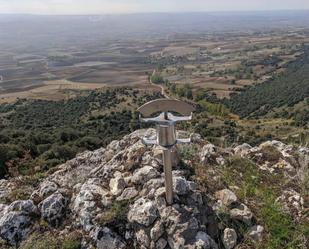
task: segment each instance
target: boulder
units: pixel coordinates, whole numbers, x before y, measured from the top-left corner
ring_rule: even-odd
[[[34,204],[32,200],[20,200],[12,202],[9,206],[0,203],[0,237],[7,241],[12,245],[17,245],[21,240],[25,239],[33,224],[33,218],[39,215],[38,208]]]
[[[146,247],[144,248],[149,248],[150,244],[150,239],[145,230],[144,229],[140,229],[140,230],[136,232],[135,236],[137,241],[139,245]]]
[[[93,220],[100,211],[97,205],[107,207],[112,203],[112,199],[108,191],[102,188],[102,183],[101,179],[97,178],[91,178],[83,184],[78,193],[75,197],[73,204],[73,209],[77,219],[86,231],[89,231],[93,226]]]
[[[223,233],[222,241],[225,248],[226,249],[231,249],[235,247],[237,243],[237,235],[235,230],[230,228],[226,228]]]
[[[157,249],[165,249],[167,245],[167,241],[163,238],[161,238],[156,242],[155,247]]]
[[[57,191],[58,187],[56,183],[46,180],[48,181],[44,181],[40,186],[40,188],[39,193],[40,197],[45,198]]]
[[[262,239],[264,228],[263,226],[257,225],[252,227],[251,227],[248,232],[249,237],[256,243],[260,242]]]
[[[244,144],[236,146],[233,150],[235,154],[240,156],[243,157],[247,156],[250,152],[252,148],[249,144],[245,143]]]
[[[216,192],[215,195],[216,198],[222,201],[222,204],[226,206],[230,206],[233,203],[237,202],[237,198],[236,196],[231,190],[227,189],[223,189],[223,190]]]
[[[121,177],[121,175],[111,179],[109,184],[110,190],[111,193],[116,196],[120,195],[126,186],[126,182],[125,182],[124,178]]]
[[[151,179],[158,177],[160,175],[158,171],[152,167],[150,166],[145,166],[141,168],[136,170],[133,175],[131,179],[133,183],[138,184],[143,184],[150,180]]]
[[[188,183],[186,179],[183,177],[173,177],[173,189],[174,193],[175,193],[179,195],[184,195],[188,193],[189,189]]]
[[[212,248],[211,245],[211,243],[209,235],[204,232],[200,231],[196,234],[195,240],[196,238],[195,246],[194,248],[208,249]]]
[[[122,240],[120,236],[113,232],[108,228],[106,227],[102,227],[104,228],[96,228],[92,234],[91,235],[91,236],[95,243],[97,249],[122,249],[126,248],[126,243]]]
[[[139,198],[141,199],[136,200],[132,206],[131,206],[128,214],[128,218],[129,222],[137,222],[137,223],[145,226],[149,226],[150,225],[157,219],[158,215],[158,210],[154,202],[151,201],[144,198]]]
[[[128,187],[130,188],[125,188],[122,193],[118,198],[117,196],[117,201],[128,200],[135,198],[138,194],[138,192],[135,187]]]
[[[8,208],[8,211],[19,211],[32,216],[35,215],[39,215],[39,213],[38,209],[34,204],[32,200],[19,200],[11,203]]]
[[[39,204],[40,211],[42,216],[50,225],[54,226],[58,226],[64,217],[68,203],[68,199],[61,194],[60,192],[56,192],[48,197]]]
[[[250,226],[251,224],[251,220],[253,216],[252,212],[249,209],[246,205],[242,204],[237,208],[233,208],[235,209],[230,210],[230,215],[232,219],[239,220],[243,222],[247,225]]]
[[[208,144],[204,146],[203,147],[199,156],[200,156],[200,159],[202,163],[206,163],[210,161],[208,160],[216,156],[217,152],[216,151],[216,146],[212,144]]]
[[[165,232],[164,230],[164,226],[161,220],[157,220],[159,221],[156,221],[154,225],[150,231],[150,234],[151,240],[156,242],[164,233]]]
[[[0,234],[1,238],[2,238],[12,245],[16,246],[21,240],[25,239],[30,230],[33,223],[30,216],[20,211],[12,211],[10,212],[6,212],[1,214],[0,221]]]

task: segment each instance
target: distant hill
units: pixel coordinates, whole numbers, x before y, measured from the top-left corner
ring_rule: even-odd
[[[309,11],[279,11],[273,12],[270,11],[266,12],[216,12],[194,13],[148,13],[119,15],[75,16],[56,16],[22,15],[0,15],[0,31],[1,35],[0,48],[23,46],[27,47],[35,44],[39,47],[48,47],[49,44],[53,44],[55,38],[57,38],[57,43],[61,45],[77,45],[108,41],[112,39],[135,38],[162,38],[162,37],[185,34],[198,35],[202,33],[242,30],[253,30],[260,31],[274,29],[285,29],[287,25],[298,27],[308,26],[309,22]]]
[[[309,48],[307,45],[304,49],[304,53],[296,60],[287,65],[283,73],[261,84],[248,88],[240,93],[232,95],[230,99],[225,101],[228,106],[230,107],[231,111],[243,117],[256,117],[267,114],[272,108],[280,107],[285,105],[292,106],[303,100],[309,96]]]

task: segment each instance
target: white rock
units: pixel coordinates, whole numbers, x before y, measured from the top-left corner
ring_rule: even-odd
[[[132,206],[131,206],[128,214],[128,218],[129,222],[136,222],[142,225],[148,226],[152,224],[156,219],[158,216],[158,210],[156,206],[152,201],[144,199],[145,198],[141,198],[137,200],[136,200]]]
[[[238,200],[236,196],[231,190],[227,189],[223,189],[223,190],[216,192],[215,195],[216,198],[222,201],[222,202],[225,206],[229,206],[233,203],[237,202],[237,200]]]
[[[203,163],[207,162],[209,158],[213,157],[217,154],[216,150],[216,146],[212,144],[208,144],[204,146],[203,146],[202,150],[199,156],[200,156],[200,159],[202,163]]]
[[[117,201],[128,200],[135,198],[138,194],[138,191],[134,188],[136,187],[131,187],[124,189],[122,193],[118,198],[117,196]]]
[[[197,133],[194,133],[190,135],[191,140],[193,143],[196,142],[200,142],[202,140],[202,136],[201,135]]]
[[[226,228],[224,231],[222,241],[224,245],[225,249],[231,249],[235,247],[237,243],[237,235],[235,230],[234,229]]]
[[[230,215],[232,219],[234,219],[239,220],[243,222],[247,225],[250,226],[251,224],[251,220],[253,216],[252,212],[249,209],[246,205],[242,204],[237,208],[233,208],[235,209],[230,210]]]
[[[292,189],[288,189],[290,190],[284,190],[282,194],[276,201],[280,203],[283,207],[285,211],[291,213],[291,214],[294,213],[298,214],[299,217],[301,217],[302,212],[304,208],[304,200],[302,196],[299,193]]]
[[[76,216],[79,221],[85,230],[88,231],[93,227],[93,220],[100,211],[97,206],[97,202],[100,202],[103,206],[107,207],[112,203],[112,199],[108,191],[102,188],[101,179],[95,178],[91,178],[83,184],[79,192],[75,197],[73,204],[73,209]]]
[[[162,222],[160,221],[162,220],[157,220],[159,221],[156,221],[153,227],[150,232],[150,236],[152,240],[156,242],[164,233],[165,232],[164,230],[164,226]]]
[[[133,183],[138,184],[143,184],[151,179],[158,177],[160,175],[158,171],[152,167],[150,166],[143,166],[145,167],[136,170],[133,175],[131,179]]]
[[[261,241],[262,239],[264,228],[263,226],[257,225],[258,226],[254,226],[249,229],[248,234],[251,239],[255,242],[257,243]]]
[[[144,247],[149,248],[150,244],[150,239],[148,235],[146,234],[145,230],[141,229],[136,233],[136,239],[138,243],[142,246],[146,246]]]
[[[58,187],[57,184],[51,181],[47,180],[48,181],[43,181],[41,185],[40,183],[40,189],[39,191],[40,197],[45,198],[57,191]]]
[[[236,146],[233,150],[235,154],[240,156],[243,157],[247,156],[250,152],[252,148],[249,144],[245,143],[244,144]]]
[[[109,185],[111,193],[116,196],[120,195],[126,186],[126,182],[125,182],[124,178],[120,177],[122,176],[118,176],[116,177],[111,179]]]
[[[7,241],[12,245],[16,245],[19,242],[24,239],[30,230],[33,223],[33,218],[39,215],[38,208],[34,204],[32,200],[19,200],[15,201],[9,205],[0,204],[0,236]]]

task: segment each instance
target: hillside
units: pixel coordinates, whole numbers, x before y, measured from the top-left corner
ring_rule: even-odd
[[[10,176],[25,175],[45,172],[54,166],[64,162],[72,158],[79,152],[89,149],[93,150],[106,145],[115,139],[118,139],[138,128],[139,128],[138,117],[134,114],[137,107],[146,102],[161,96],[159,93],[134,90],[127,88],[114,88],[94,91],[82,91],[68,92],[69,99],[61,101],[35,100],[31,100],[21,99],[14,103],[0,105],[0,178]]]
[[[162,159],[159,148],[145,147],[140,141],[141,135],[154,136],[154,129],[136,131],[95,151],[85,151],[70,161],[58,166],[45,177],[39,181],[31,176],[14,178],[0,181],[0,195],[3,204],[0,205],[0,224],[1,248],[46,248],[77,248],[117,249],[122,248],[208,248],[259,248],[263,249],[308,248],[309,243],[308,210],[309,148],[289,146],[278,141],[268,141],[255,147],[245,144],[224,149],[213,145],[194,134],[192,144],[179,147],[181,159],[174,168],[174,205],[167,207],[164,197]]]
[[[231,99],[224,102],[230,107],[231,111],[237,114],[241,117],[248,117],[255,118],[266,114],[273,109],[286,105],[288,106],[292,106],[302,101],[309,96],[309,86],[308,82],[309,70],[309,47],[305,45],[303,54],[299,56],[296,60],[288,64],[283,72],[279,75],[261,84],[258,84],[253,87],[250,87],[244,90],[239,94],[232,95]]]

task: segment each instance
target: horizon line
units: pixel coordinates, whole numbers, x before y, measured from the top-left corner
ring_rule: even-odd
[[[0,15],[20,15],[41,16],[92,16],[113,15],[128,15],[149,14],[188,14],[219,13],[245,13],[260,12],[258,13],[267,12],[304,12],[309,11],[309,7],[308,9],[284,9],[262,10],[225,10],[193,11],[160,11],[130,12],[126,12],[104,13],[93,13],[77,14],[79,13],[73,14],[66,13],[61,14],[41,13],[43,14],[35,13],[22,13],[24,12],[16,13],[12,12],[8,13],[1,13],[0,11]]]

